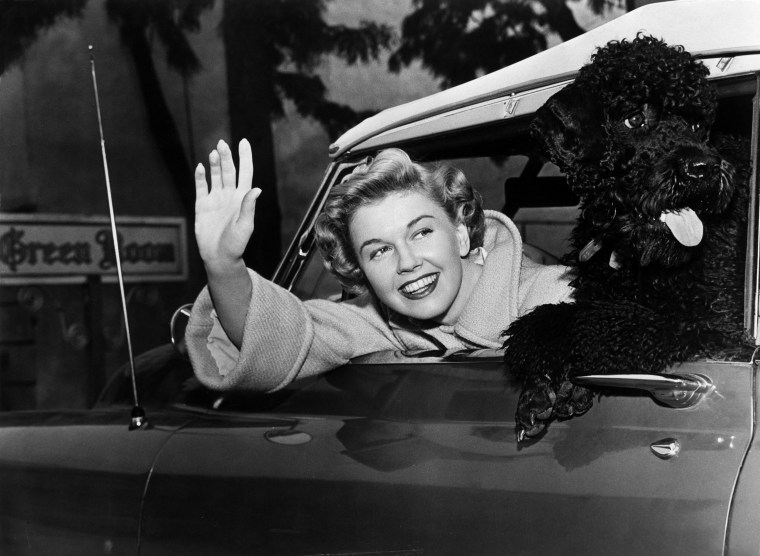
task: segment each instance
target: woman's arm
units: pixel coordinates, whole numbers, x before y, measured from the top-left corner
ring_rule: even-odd
[[[242,258],[244,250],[253,232],[256,200],[262,191],[258,188],[252,188],[253,169],[251,149],[247,140],[243,139],[239,144],[240,174],[236,182],[236,171],[230,147],[222,140],[209,155],[210,187],[206,179],[206,173],[202,164],[197,165],[195,173],[196,196],[195,211],[195,236],[207,275],[209,292],[220,322],[230,340],[239,348],[242,343],[246,314],[251,298],[251,281]]]

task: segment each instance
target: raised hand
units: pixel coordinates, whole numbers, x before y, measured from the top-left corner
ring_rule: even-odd
[[[222,272],[240,263],[245,248],[253,232],[256,200],[262,191],[258,188],[252,188],[253,168],[251,149],[249,142],[243,138],[239,145],[240,172],[238,177],[229,145],[220,140],[216,149],[209,154],[210,188],[207,182],[205,169],[201,163],[197,166],[195,172],[196,200],[195,207],[195,235],[201,256],[208,271]]]

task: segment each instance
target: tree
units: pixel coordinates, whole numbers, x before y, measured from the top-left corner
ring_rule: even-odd
[[[324,22],[325,4],[324,0],[224,0],[224,14],[221,29],[226,51],[231,140],[233,147],[244,137],[252,142],[257,185],[266,192],[259,200],[256,217],[257,239],[250,243],[244,256],[247,264],[267,277],[272,274],[280,258],[280,213],[276,183],[272,121],[284,115],[284,99],[292,101],[300,114],[317,120],[333,136],[366,115],[328,99],[325,86],[314,70],[323,55],[334,54],[352,63],[378,57],[380,50],[390,44],[392,33],[387,27],[364,21],[357,29]],[[187,78],[201,68],[185,34],[199,29],[201,13],[214,5],[214,0],[107,0],[108,15],[118,24],[121,38],[133,57],[148,113],[150,128],[166,163],[188,216],[192,217],[194,209],[194,190],[187,185],[192,182],[192,170],[181,142],[179,133],[162,91],[151,54],[151,37],[155,36],[165,48],[169,66]]]
[[[81,17],[83,8],[87,0],[49,0],[45,2],[0,2],[0,74],[4,73],[6,69],[18,60],[44,29],[53,25],[62,18],[71,17]]]
[[[389,68],[396,72],[417,58],[440,79],[444,88],[471,80],[485,73],[495,71],[546,49],[546,29],[556,31],[563,40],[568,40],[585,32],[575,20],[572,12],[564,0],[539,0],[535,2],[527,0],[414,0],[412,13],[403,20],[400,44],[389,60]],[[619,6],[619,0],[570,0],[574,2],[585,1],[590,9],[596,13],[602,13],[612,5]]]
[[[266,234],[258,233],[245,252],[246,262],[265,276],[272,274],[280,257],[280,213],[276,184],[272,120],[285,115],[284,100],[290,100],[301,115],[315,118],[332,137],[367,116],[344,105],[328,100],[326,88],[314,68],[324,55],[333,54],[352,64],[377,58],[381,50],[389,45],[393,36],[389,27],[365,21],[355,28],[327,24],[324,19],[326,3],[322,0],[225,0],[222,29],[226,50],[231,136],[234,145],[245,136],[251,141],[256,175],[255,182],[265,193],[259,198],[256,216],[256,230],[266,230]]]
[[[129,0],[107,0],[106,8],[109,18],[117,24],[122,42],[132,56],[148,117],[149,128],[172,178],[186,213],[191,217],[194,213],[194,189],[188,186],[193,180],[193,172],[181,141],[180,134],[163,92],[152,54],[151,37],[155,36],[165,49],[168,65],[184,77],[189,77],[200,69],[200,63],[185,34],[200,29],[200,17],[203,11],[213,6],[213,0],[177,0],[173,1]]]
[[[192,223],[195,212],[195,189],[189,185],[193,182],[193,172],[175,121],[163,91],[153,59],[152,37],[156,37],[164,48],[168,65],[187,79],[200,69],[200,63],[185,34],[200,29],[200,20],[202,13],[214,6],[214,0],[106,0],[106,10],[109,18],[118,26],[120,39],[132,57],[148,119],[148,127],[165,164],[188,220]],[[201,260],[194,239],[193,226],[189,225],[187,232],[189,279],[187,286],[190,293],[196,291],[202,279]]]

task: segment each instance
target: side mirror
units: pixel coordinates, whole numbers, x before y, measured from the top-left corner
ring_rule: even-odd
[[[184,304],[177,309],[173,314],[170,321],[170,335],[173,346],[183,357],[187,358],[187,351],[185,345],[185,332],[187,324],[189,320],[193,304]]]

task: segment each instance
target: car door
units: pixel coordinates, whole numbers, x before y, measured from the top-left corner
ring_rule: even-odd
[[[584,417],[553,424],[545,436],[532,444],[515,443],[513,412],[519,391],[507,381],[499,358],[458,361],[389,362],[347,366],[296,391],[268,413],[215,410],[174,434],[155,463],[145,499],[141,528],[141,554],[184,553],[359,554],[722,554],[734,487],[752,435],[753,367],[750,363],[697,362],[679,366],[678,374],[700,374],[713,384],[706,396],[689,408],[668,408],[640,390],[617,390],[601,397]]]

